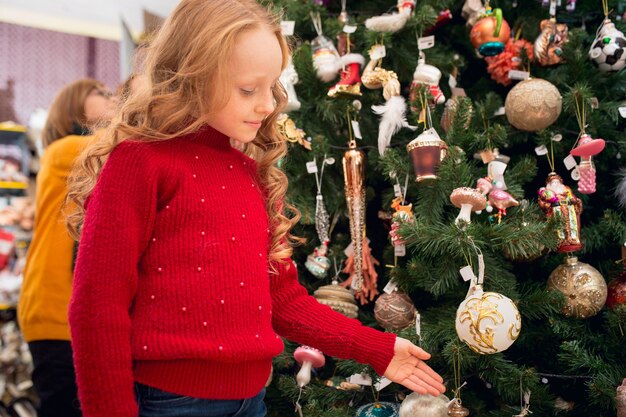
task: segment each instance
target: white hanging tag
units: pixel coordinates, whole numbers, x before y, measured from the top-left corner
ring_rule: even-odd
[[[397,290],[397,284],[392,278],[383,289],[383,292],[390,294]]]
[[[550,4],[549,11],[550,16],[555,16],[556,14],[557,0],[550,0]]]
[[[503,106],[499,108],[494,112],[494,116],[498,116],[505,115],[505,107]]]
[[[362,139],[359,122],[355,120],[351,120],[352,128],[353,128],[354,136],[359,139]]]
[[[430,36],[418,38],[418,48],[419,50],[423,50],[431,48],[435,45],[435,37],[434,35],[430,35]]]
[[[391,384],[393,382],[385,377],[381,377],[381,378],[374,386],[377,391],[380,391]]]
[[[576,181],[578,181],[580,178],[580,173],[578,167],[575,167],[571,172],[571,178]]]
[[[325,159],[324,162],[327,165],[333,165],[335,163],[335,159],[333,157],[329,157]]]
[[[531,393],[530,390],[526,390],[523,397],[524,403],[525,405],[529,405]]]
[[[398,197],[403,195],[401,188],[401,187],[399,184],[395,184],[394,187],[394,192],[395,196],[399,196]]]
[[[354,33],[357,29],[357,26],[351,25],[344,25],[343,30],[344,33],[350,34]]]
[[[576,167],[577,164],[575,158],[571,155],[569,155],[565,158],[564,158],[563,162],[567,170],[571,170],[572,168]]]
[[[595,109],[594,110],[599,108],[599,101],[597,97],[592,97],[590,100],[590,105],[591,109]]]
[[[349,257],[353,255],[354,253],[354,245],[355,244],[351,243],[344,249],[344,255],[347,257]]]
[[[457,84],[457,81],[455,77],[451,74],[449,76],[448,84],[451,89],[452,89],[456,88]]]
[[[626,118],[626,106],[623,106],[618,108],[619,113],[622,118]]]
[[[355,384],[367,386],[371,386],[372,384],[372,380],[370,376],[366,374],[353,374],[348,378],[348,382]]]
[[[295,21],[281,21],[281,31],[283,36],[293,36],[295,28]]]
[[[465,282],[470,281],[475,281],[476,277],[471,267],[472,266],[466,266],[459,270],[460,274]]]
[[[556,134],[552,136],[551,139],[554,142],[561,142],[563,137],[561,134]]]
[[[547,155],[548,154],[548,150],[545,145],[542,145],[535,148],[535,153],[539,156]]]
[[[508,78],[514,80],[527,80],[530,76],[529,72],[525,71],[515,70],[510,70],[508,73]]]
[[[478,266],[479,272],[477,284],[483,284],[484,278],[485,269],[484,258],[482,254],[478,254]]]
[[[376,60],[384,58],[386,55],[386,49],[384,44],[375,44],[369,51],[369,55],[371,60]]]
[[[394,255],[398,257],[402,257],[406,256],[406,246],[404,245],[398,245],[394,246]]]
[[[307,172],[310,174],[313,174],[318,172],[316,161],[315,160],[306,163]]]
[[[418,313],[416,313],[416,321],[415,325],[416,331],[417,336],[421,339],[421,315]]]

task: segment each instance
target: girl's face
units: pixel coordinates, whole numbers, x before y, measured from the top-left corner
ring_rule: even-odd
[[[228,84],[225,88],[229,98],[226,106],[210,115],[208,119],[208,124],[225,135],[239,142],[248,143],[255,139],[257,133],[263,121],[274,109],[275,105],[271,88],[277,83],[282,71],[282,52],[276,35],[267,28],[263,27],[242,33],[237,37],[236,46],[229,63],[229,71],[230,79]]]
[[[93,124],[102,121],[107,121],[112,118],[116,107],[117,101],[109,90],[104,87],[94,88],[86,97],[84,105],[85,117],[88,124]]]

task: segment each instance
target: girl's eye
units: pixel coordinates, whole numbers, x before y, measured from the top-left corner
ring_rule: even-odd
[[[241,91],[243,95],[252,95],[254,92],[254,90],[249,90],[241,88],[240,91]]]

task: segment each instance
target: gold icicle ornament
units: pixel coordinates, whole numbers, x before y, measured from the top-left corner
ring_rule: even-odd
[[[344,178],[346,202],[348,207],[350,223],[351,237],[355,254],[354,259],[355,275],[351,287],[358,292],[362,288],[363,280],[363,245],[365,236],[365,155],[361,150],[357,149],[355,140],[351,140],[349,144],[350,149],[344,153],[343,162]]]

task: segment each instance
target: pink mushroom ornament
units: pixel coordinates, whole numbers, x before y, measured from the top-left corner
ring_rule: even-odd
[[[318,368],[324,366],[325,362],[324,354],[320,351],[314,348],[306,346],[300,346],[295,350],[294,355],[295,360],[302,366],[296,377],[297,384],[301,388],[308,384],[311,379],[311,368]]]
[[[486,207],[486,198],[479,190],[467,187],[460,187],[455,189],[454,189],[450,196],[450,200],[452,204],[461,209],[460,213],[455,220],[455,224],[458,226],[471,223],[471,211],[483,211]]]
[[[605,141],[602,139],[593,139],[589,134],[583,134],[580,139],[578,145],[570,151],[571,155],[580,157],[581,159],[578,169],[580,175],[580,179],[578,183],[578,191],[583,194],[593,194],[596,190],[596,170],[592,160],[592,156],[596,155],[604,149],[605,145]]]

